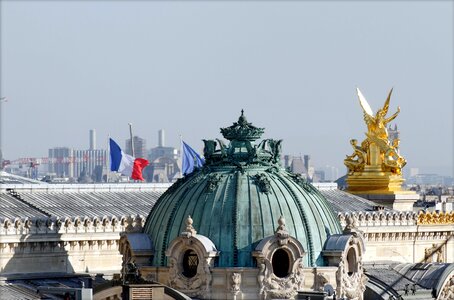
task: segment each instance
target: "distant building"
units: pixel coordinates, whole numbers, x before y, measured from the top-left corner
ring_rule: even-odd
[[[128,154],[133,156],[137,158],[146,158],[146,140],[137,136],[134,136],[133,139],[134,155],[131,146],[131,139],[127,139],[125,143],[125,152]]]
[[[325,176],[325,171],[321,170],[315,170],[314,173],[313,178],[313,182],[322,182],[326,181]]]
[[[107,151],[99,149],[97,150],[73,150],[73,169],[74,177],[79,177],[85,168],[86,175],[93,177],[95,169],[99,168],[103,169],[106,165]]]
[[[290,170],[294,173],[303,174],[307,174],[307,170],[305,167],[302,157],[293,157],[290,166]]]
[[[92,128],[90,132],[89,144],[91,149],[87,150],[76,150],[66,147],[58,147],[49,149],[48,173],[59,178],[79,178],[83,172],[83,175],[91,177],[95,181],[100,182],[99,178],[100,176],[100,171],[104,170],[107,163],[107,150],[96,149],[95,132]]]
[[[400,139],[400,130],[399,132],[396,124],[395,124],[393,129],[391,126],[392,125],[389,125],[388,130],[388,138],[391,143],[394,139]]]
[[[299,156],[295,156],[285,155],[284,158],[284,165],[286,169],[294,173],[300,174],[304,177],[310,180],[312,180],[315,173],[315,168],[311,166],[311,159],[310,155]],[[323,179],[324,181],[325,176],[323,171]]]
[[[301,174],[305,174],[307,173],[307,169],[305,167],[303,159],[301,156],[295,156],[285,155],[284,158],[284,167],[294,173]]]
[[[49,166],[48,172],[55,175],[57,177],[74,177],[74,174],[72,166],[73,149],[66,147],[56,147],[49,150]]]
[[[147,182],[157,182],[164,183],[171,182],[175,181],[180,173],[180,169],[178,165],[179,153],[178,149],[171,147],[165,147],[165,133],[163,129],[158,131],[158,147],[153,148],[149,151],[148,158],[150,162],[150,166],[144,170],[145,176]]]
[[[407,184],[423,185],[434,186],[440,185],[441,186],[447,186],[452,185],[453,181],[452,177],[448,176],[442,176],[437,174],[433,174],[432,173],[428,174],[418,174],[414,176],[412,176],[407,180]]]
[[[415,176],[419,174],[419,168],[410,168],[410,177],[411,177]]]

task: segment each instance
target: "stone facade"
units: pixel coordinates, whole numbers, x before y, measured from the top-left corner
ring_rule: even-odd
[[[285,221],[282,217],[278,220],[278,224],[275,234],[260,241],[252,255],[257,263],[257,267],[250,268],[244,267],[217,267],[215,261],[219,253],[215,246],[207,237],[198,234],[192,226],[192,219],[188,217],[185,231],[172,241],[166,251],[168,259],[168,266],[162,267],[148,265],[139,265],[142,276],[146,279],[163,283],[192,297],[203,299],[291,299],[296,297],[298,291],[319,291],[330,290],[335,291],[337,295],[351,299],[362,300],[367,279],[363,272],[362,261],[364,246],[362,236],[347,226],[344,233],[331,236],[328,240],[323,255],[328,262],[328,266],[306,266],[303,259],[306,253],[301,243],[289,234],[285,227]],[[193,252],[197,257],[197,265],[194,274],[189,274],[185,267],[185,255]],[[126,239],[122,239],[120,247],[123,253],[131,253]],[[278,252],[281,255],[277,261],[274,259]],[[282,269],[281,265],[289,264]]]
[[[120,233],[141,231],[145,220],[142,216],[133,217],[126,217],[118,218],[114,217],[72,218],[61,218],[4,219],[0,225],[0,275],[5,276],[9,274],[24,273],[28,274],[33,273],[61,272],[66,273],[103,273],[107,276],[121,272],[122,258],[119,249]]]
[[[414,212],[400,212],[378,211],[376,212],[367,212],[339,213],[339,219],[342,225],[346,225],[348,217],[351,217],[358,228],[363,234],[367,250],[364,255],[364,261],[397,261],[405,263],[432,262],[437,262],[454,263],[454,239],[451,238],[454,234],[454,223],[424,224],[420,224],[420,215]]]

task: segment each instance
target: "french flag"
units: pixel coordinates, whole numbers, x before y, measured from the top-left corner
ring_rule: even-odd
[[[148,160],[141,158],[136,158],[123,152],[119,146],[114,140],[110,138],[110,149],[111,167],[111,171],[119,172],[133,179],[138,180],[144,181],[142,174],[142,170],[149,164]]]

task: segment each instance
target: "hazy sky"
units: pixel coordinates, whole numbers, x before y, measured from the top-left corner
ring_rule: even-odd
[[[180,133],[186,142],[199,150],[203,148],[202,138],[221,138],[219,130],[237,120],[241,109],[254,125],[266,128],[264,138],[284,139],[283,152],[290,155],[310,154],[316,167],[337,166],[344,174],[343,158],[352,152],[349,139],[364,140],[366,128],[355,90],[359,86],[375,112],[383,104],[390,88],[394,87],[389,114],[394,113],[399,105],[402,111],[395,121],[401,132],[401,153],[408,161],[407,169],[418,166],[422,172],[435,172],[451,175],[453,167],[453,1],[347,1],[343,2],[281,1],[54,1],[3,1],[1,5],[1,95],[9,98],[2,106],[3,150],[5,159],[24,157],[46,157],[50,147],[64,146],[87,150],[89,143],[89,129],[96,129],[98,148],[105,148],[108,134],[122,145],[129,134],[128,122],[132,122],[135,135],[146,138],[148,147],[157,146],[157,131],[162,128],[166,130],[166,144],[178,147]]]

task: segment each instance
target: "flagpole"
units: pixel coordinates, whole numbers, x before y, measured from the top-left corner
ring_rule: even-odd
[[[109,181],[110,173],[110,134],[108,134],[107,142],[106,159],[106,183],[110,182]]]
[[[183,143],[182,136],[180,133],[179,137],[180,135],[180,178],[184,177],[183,176]]]
[[[131,155],[134,157],[135,157],[134,145],[133,138],[132,127],[132,123],[127,123],[129,124],[130,136],[131,151]]]

